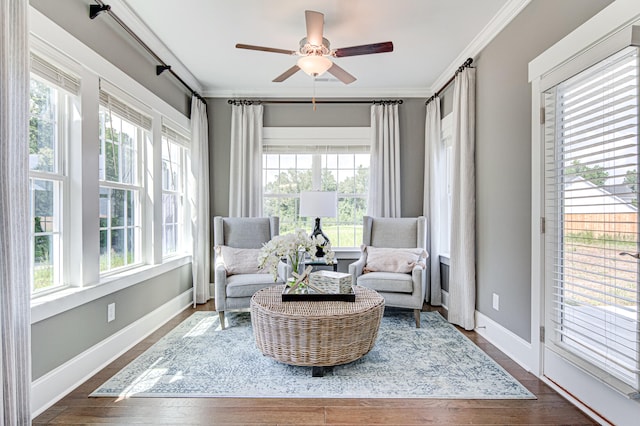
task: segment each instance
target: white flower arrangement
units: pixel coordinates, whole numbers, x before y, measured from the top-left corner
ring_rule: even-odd
[[[294,233],[279,235],[275,237],[263,245],[258,257],[258,268],[263,269],[268,268],[275,280],[277,280],[278,270],[277,271],[278,264],[281,259],[287,259],[293,268],[293,272],[297,271],[306,254],[313,260],[317,260],[315,254],[318,246],[322,246],[325,253],[324,259],[327,264],[333,264],[334,258],[334,253],[331,248],[330,243],[321,236],[316,237],[308,235],[303,229],[297,229]]]

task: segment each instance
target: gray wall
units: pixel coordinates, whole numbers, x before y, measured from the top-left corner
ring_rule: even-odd
[[[89,4],[96,4],[90,0],[29,0],[31,5],[61,27],[95,51],[183,114],[189,116],[190,110],[190,95],[184,87],[172,76],[167,72],[156,77],[155,65],[160,65],[120,27],[115,22],[112,18],[103,13],[93,20],[89,18]],[[118,11],[114,9],[116,16]]]
[[[32,324],[32,375],[35,380],[133,323],[192,287],[191,272],[191,265],[189,264],[152,279],[148,280],[36,323]],[[107,305],[111,303],[115,303],[117,317],[114,321],[107,323]]]
[[[473,62],[477,68],[476,111],[476,156],[477,178],[476,186],[477,264],[477,310],[530,342],[531,294],[531,145],[531,88],[528,82],[528,63],[537,56],[612,2],[608,0],[533,0],[481,53]],[[500,311],[492,309],[492,293],[497,293],[500,298]]]
[[[422,206],[423,200],[422,185],[424,169],[424,135],[425,99],[406,99],[399,107],[401,150],[401,208],[403,216],[417,216],[422,214]],[[317,110],[313,111],[311,104],[264,104],[264,127],[310,127],[331,126],[335,127],[370,126],[370,104],[317,104]],[[209,111],[211,215],[228,216],[230,162],[231,107],[224,98],[208,98],[207,102]]]
[[[191,288],[192,284],[190,264],[155,278],[138,284],[32,325],[32,367],[34,380],[40,377],[132,323]],[[126,34],[114,24],[112,19],[104,15],[92,20],[88,16],[89,4],[94,2],[87,0],[66,0],[62,1],[30,0],[32,5],[78,39],[107,59],[182,113],[188,115],[190,107],[190,96],[171,76],[155,76],[155,64],[146,53],[136,46]],[[106,323],[107,304],[116,302],[116,321]]]

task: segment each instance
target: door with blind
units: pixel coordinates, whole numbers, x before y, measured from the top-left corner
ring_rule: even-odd
[[[629,47],[548,90],[543,95],[545,118],[545,295],[544,374],[564,388],[571,389],[568,365],[574,367],[632,398],[637,397],[640,389],[640,330],[638,315],[640,309],[639,276],[640,242],[638,236],[639,147],[638,130],[639,61],[637,48]]]

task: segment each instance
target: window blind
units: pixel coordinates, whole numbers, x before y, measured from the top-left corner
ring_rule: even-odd
[[[545,192],[546,244],[545,250],[547,303],[546,310],[546,344],[566,358],[628,395],[637,397],[640,390],[640,326],[639,259],[621,253],[640,253],[638,233],[638,159],[639,155],[638,126],[639,61],[637,48],[630,47],[549,90],[545,95]]]
[[[59,68],[31,51],[30,57],[31,59],[31,72],[74,95],[79,95],[81,79]]]
[[[171,140],[185,146],[185,147],[189,147],[191,143],[191,139],[182,134],[163,124],[162,127],[162,134]]]
[[[268,154],[326,154],[357,153],[369,153],[370,149],[369,145],[285,145],[263,144],[263,153]]]
[[[152,118],[131,107],[114,96],[103,90],[100,90],[99,97],[99,101],[101,106],[108,108],[114,113],[126,120],[150,132],[152,128]]]

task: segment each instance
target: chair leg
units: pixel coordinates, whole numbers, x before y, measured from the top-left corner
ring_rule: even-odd
[[[225,328],[225,318],[224,311],[219,311],[219,318],[221,326],[221,329],[224,330]]]
[[[416,324],[416,328],[420,328],[420,309],[414,309],[414,315]]]

